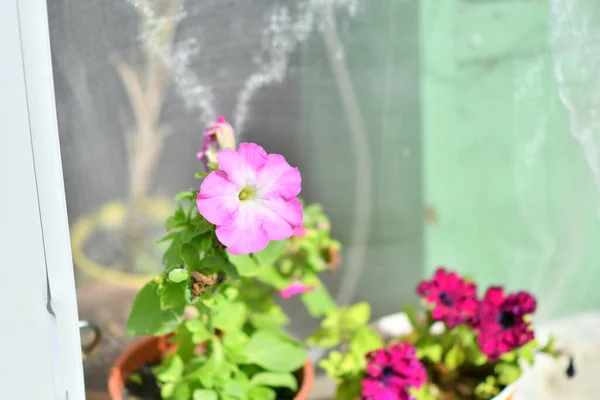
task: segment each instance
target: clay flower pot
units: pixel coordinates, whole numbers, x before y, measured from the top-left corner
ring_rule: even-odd
[[[130,374],[138,370],[147,363],[160,360],[164,354],[173,349],[173,345],[168,343],[167,337],[151,337],[143,338],[134,343],[123,351],[119,356],[111,368],[108,379],[108,389],[112,400],[124,400],[124,394],[125,384]],[[308,400],[313,385],[315,372],[313,364],[310,360],[306,360],[303,368],[297,373],[300,383],[300,389],[293,400]]]

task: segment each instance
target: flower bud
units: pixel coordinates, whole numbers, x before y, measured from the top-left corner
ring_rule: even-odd
[[[197,154],[197,158],[203,161],[207,168],[217,166],[217,154],[224,149],[235,149],[236,145],[234,132],[232,127],[223,116],[219,116],[218,120],[212,124],[204,131],[203,136],[204,141],[202,151]]]

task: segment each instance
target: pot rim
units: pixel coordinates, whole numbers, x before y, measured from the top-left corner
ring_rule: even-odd
[[[122,390],[125,384],[125,376],[123,368],[131,358],[149,348],[154,348],[157,354],[164,354],[168,349],[167,336],[147,336],[140,339],[128,346],[122,351],[113,364],[110,370],[108,378],[108,390],[112,400],[124,400],[122,394]],[[307,357],[302,368],[302,378],[299,389],[293,400],[308,400],[314,382],[315,374],[315,369],[311,360]]]

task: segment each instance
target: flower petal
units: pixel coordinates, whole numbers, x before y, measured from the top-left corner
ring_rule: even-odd
[[[218,226],[216,230],[217,237],[222,244],[226,246],[231,254],[248,254],[260,251],[268,245],[269,241],[269,237],[266,231],[263,227],[263,214],[255,211],[259,207],[251,202],[241,202],[234,219],[229,224]]]
[[[290,166],[287,162],[284,157],[278,154],[271,154],[267,156],[267,160],[257,176],[257,187],[262,198],[269,198],[277,196],[282,196],[287,199],[297,196],[301,190],[301,176],[299,170]]]
[[[489,304],[492,305],[498,306],[503,303],[504,299],[504,289],[501,287],[490,287],[487,291],[484,298],[484,302]]]
[[[222,171],[213,171],[203,181],[196,200],[197,206],[200,214],[210,222],[214,224],[228,224],[234,219],[240,204],[236,187],[230,182]]]
[[[226,149],[219,152],[217,156],[218,164],[219,168],[226,173],[229,180],[237,186],[238,192],[247,186],[255,186],[257,171],[250,165],[246,161],[239,153],[231,149]]]
[[[293,236],[297,238],[302,238],[306,236],[308,232],[308,231],[305,227],[301,226],[299,226],[294,229]]]
[[[289,200],[280,199],[265,200],[261,200],[260,204],[267,208],[275,214],[284,220],[294,228],[301,226],[303,219],[303,209],[302,204],[296,197]]]
[[[241,143],[238,149],[238,153],[249,167],[256,171],[260,170],[265,164],[268,157],[266,152],[264,148],[254,143]]]
[[[296,295],[308,292],[313,290],[317,287],[310,285],[306,285],[300,282],[295,282],[290,285],[279,291],[280,294],[283,298],[288,299]]]
[[[281,198],[274,200],[263,200],[259,202],[262,207],[261,213],[263,214],[264,222],[263,227],[267,232],[271,240],[281,240],[286,239],[292,236],[296,227],[300,226],[302,219],[302,205],[299,200],[295,198],[287,201]]]

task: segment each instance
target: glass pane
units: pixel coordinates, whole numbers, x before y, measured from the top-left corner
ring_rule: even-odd
[[[414,285],[442,264],[474,277],[483,285],[497,284],[533,292],[538,297],[540,321],[599,307],[600,295],[597,291],[600,229],[598,218],[600,170],[597,74],[600,7],[587,0],[554,0],[550,2],[523,0],[375,0],[206,0],[201,2],[173,0],[57,0],[49,3],[54,72],[67,200],[82,317],[96,319],[108,333],[103,350],[85,362],[89,389],[102,390],[107,367],[127,341],[123,327],[133,295],[141,284],[160,269],[162,222],[173,206],[173,194],[199,185],[193,174],[202,168],[195,155],[202,145],[202,131],[221,114],[233,122],[238,141],[252,141],[284,156],[303,173],[303,199],[323,204],[333,223],[333,235],[343,243],[343,266],[325,280],[341,304],[363,299],[371,303],[375,318],[398,311],[402,301],[415,301]],[[293,333],[303,336],[315,326],[297,302],[290,302]]]

